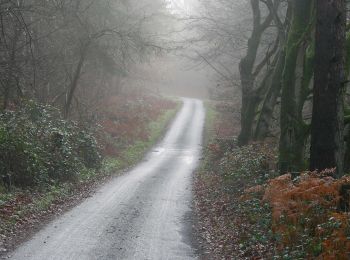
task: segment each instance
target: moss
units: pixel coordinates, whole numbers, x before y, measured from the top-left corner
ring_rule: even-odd
[[[347,77],[349,76],[350,68],[350,32],[348,32],[346,36],[346,69]]]
[[[282,79],[281,116],[281,126],[280,149],[279,160],[281,173],[288,170],[301,170],[303,167],[303,158],[304,140],[303,121],[301,115],[301,108],[305,101],[305,95],[302,94],[307,81],[309,81],[309,77],[312,73],[310,68],[305,69],[309,64],[303,64],[304,68],[304,78],[305,82],[301,82],[301,92],[297,94],[296,81],[295,75],[299,56],[303,50],[308,35],[313,24],[310,19],[312,11],[312,1],[297,0],[293,2],[293,14],[291,26],[288,37],[286,48],[286,56],[284,69]],[[312,46],[309,50],[305,50],[306,56],[312,56]],[[306,59],[307,63],[312,63],[312,59]]]
[[[304,105],[305,102],[311,91],[309,87],[314,73],[314,68],[315,48],[315,44],[314,39],[311,44],[307,47],[305,57],[304,63],[303,74],[302,83],[300,93],[300,101],[298,107],[298,112],[300,117],[302,116],[302,112]]]

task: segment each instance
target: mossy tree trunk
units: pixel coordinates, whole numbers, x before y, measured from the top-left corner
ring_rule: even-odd
[[[251,0],[251,4],[253,15],[253,29],[250,37],[248,41],[248,46],[246,55],[241,61],[239,65],[242,89],[242,97],[241,120],[241,131],[238,140],[238,145],[246,145],[252,138],[254,120],[256,113],[256,109],[259,103],[260,98],[255,88],[255,81],[256,77],[266,61],[265,60],[260,64],[256,66],[257,55],[263,34],[270,25],[272,21],[273,17],[271,13],[261,22],[260,0]],[[268,55],[266,56],[273,55],[273,51]]]
[[[345,58],[346,54],[345,50],[346,42],[346,0],[316,0],[317,17],[316,28],[315,51],[315,74],[313,96],[313,113],[311,131],[310,170],[320,170],[336,167],[337,177],[343,176],[344,150],[344,139],[343,135],[344,121],[344,96],[345,74]]]
[[[256,126],[254,139],[259,141],[263,140],[267,137],[269,133],[269,129],[272,123],[274,110],[275,110],[275,106],[277,102],[278,96],[280,95],[281,87],[281,82],[283,67],[285,60],[285,51],[281,50],[278,55],[278,60],[275,66],[271,80],[271,83],[262,105],[261,110],[259,113]]]
[[[350,171],[350,113],[349,100],[348,98],[345,102],[345,108],[344,110],[345,114],[344,119],[345,127],[345,131],[344,131],[346,147],[345,148],[344,171],[347,173]],[[347,33],[346,38],[346,63],[345,67],[346,77],[349,82],[350,66],[350,33]],[[347,92],[347,97],[349,94],[349,83],[348,85]]]
[[[298,171],[305,168],[304,155],[305,140],[307,136],[307,127],[304,122],[302,116],[302,111],[306,98],[304,94],[309,86],[304,79],[306,71],[305,65],[309,63],[305,59],[307,50],[309,43],[312,11],[313,1],[298,0],[290,2],[292,10],[292,18],[290,30],[288,36],[286,47],[286,53],[284,69],[282,79],[281,110],[280,121],[281,135],[280,133],[279,156],[280,172],[283,173],[287,171]]]

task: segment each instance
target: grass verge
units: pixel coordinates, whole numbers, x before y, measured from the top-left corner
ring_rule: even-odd
[[[169,123],[176,113],[180,107],[180,103],[177,103],[177,108],[165,111],[157,120],[150,123],[149,126],[150,137],[146,140],[139,140],[129,147],[122,152],[118,158],[109,158],[105,159],[103,167],[103,171],[108,174],[112,172],[119,171],[129,167],[140,161],[148,150],[158,142],[163,135]]]
[[[204,105],[206,112],[206,116],[204,130],[204,135],[203,133],[204,139],[204,144],[205,146],[209,144],[210,141],[215,138],[215,120],[217,116],[217,112],[214,107],[213,104],[208,101],[206,101],[205,100]]]

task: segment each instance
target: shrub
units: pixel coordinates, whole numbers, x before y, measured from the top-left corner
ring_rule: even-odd
[[[32,185],[48,177],[47,170],[41,157],[41,147],[38,147],[27,134],[20,132],[15,132],[7,129],[2,125],[0,128],[0,175],[5,175],[10,174],[16,184],[23,186],[26,185]]]
[[[48,105],[42,105],[29,101],[16,111],[7,111],[0,115],[0,175],[11,174],[15,185],[24,187],[59,181],[75,180],[82,167],[93,168],[99,168],[101,164],[101,158],[96,141],[91,130],[80,126],[73,122],[69,122],[62,119],[58,110]]]
[[[93,136],[94,131],[80,130],[79,131],[75,131],[73,136],[73,140],[75,140],[75,149],[77,152],[78,157],[80,160],[87,168],[92,169],[98,169],[101,167],[102,163],[102,157],[99,152],[99,148],[96,140],[94,134]]]
[[[270,203],[272,210],[273,231],[276,235],[279,251],[284,257],[289,259],[312,258],[318,257],[321,259],[348,259],[350,250],[350,217],[348,212],[343,212],[339,210],[340,190],[341,186],[350,184],[350,177],[344,177],[338,180],[328,176],[329,174],[305,173],[298,179],[293,181],[290,174],[281,176],[270,181],[265,191],[264,200]]]
[[[219,162],[219,166],[218,170],[224,177],[227,181],[231,180],[235,182],[239,179],[243,178],[244,179],[248,178],[255,179],[257,184],[260,184],[264,181],[269,178],[272,172],[271,170],[274,170],[275,153],[269,144],[255,143],[256,144],[251,144],[244,147],[236,148],[232,150],[229,150],[221,148],[216,148],[221,151],[225,151]]]

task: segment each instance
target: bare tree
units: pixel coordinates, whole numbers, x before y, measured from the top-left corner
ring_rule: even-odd
[[[148,57],[158,53],[164,48],[164,42],[158,36],[160,24],[159,17],[167,15],[166,4],[162,1],[140,1],[82,0],[72,1],[68,0],[54,1],[28,0],[9,0],[0,2],[0,27],[2,36],[0,40],[1,93],[3,108],[7,108],[11,102],[19,103],[22,98],[34,98],[40,102],[53,104],[61,108],[65,117],[68,117],[76,102],[85,103],[94,100],[98,97],[103,98],[101,94],[119,87],[114,84],[120,82],[120,78],[126,76],[131,63],[144,62]],[[83,85],[89,85],[89,91],[83,89]],[[103,89],[98,85],[103,81]]]

